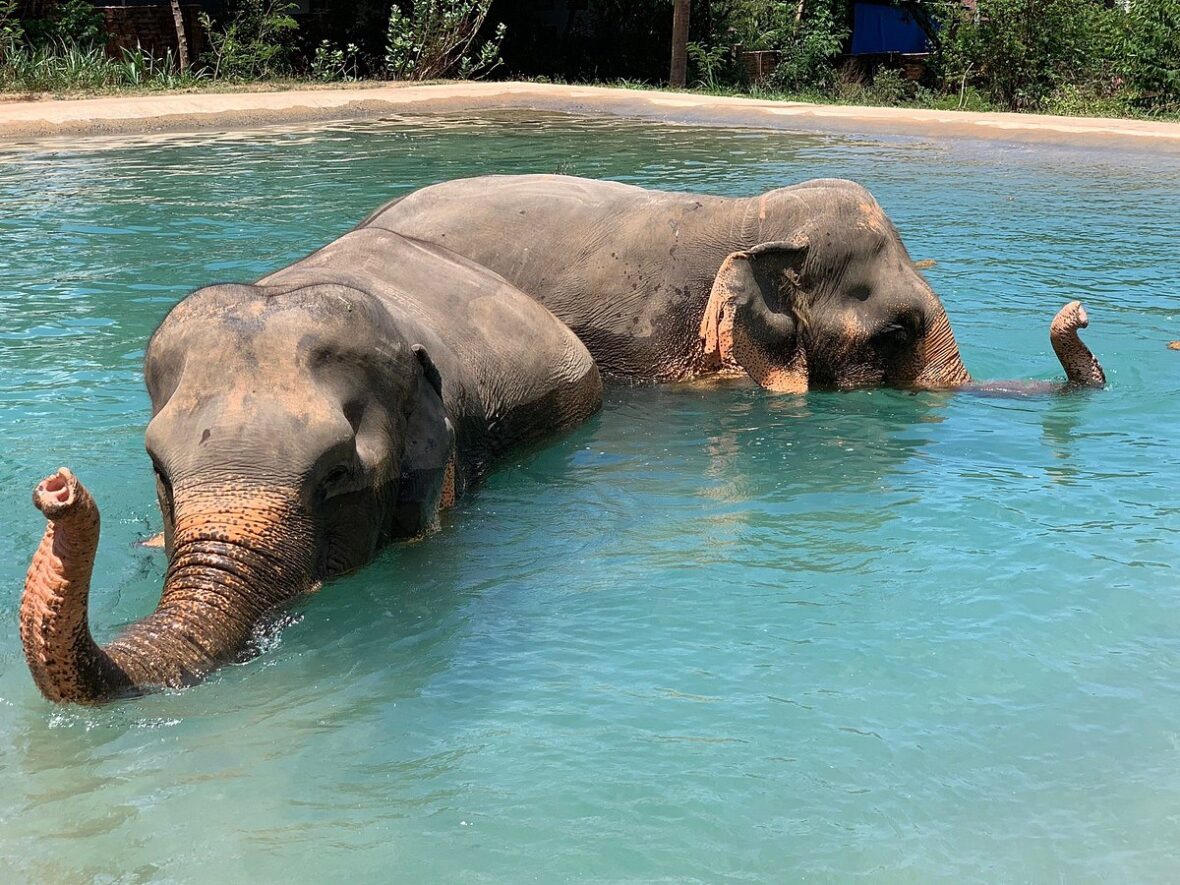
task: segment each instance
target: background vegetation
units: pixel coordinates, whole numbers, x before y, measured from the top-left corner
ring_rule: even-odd
[[[195,81],[196,75],[179,73],[179,67],[170,53],[156,59],[141,50],[125,51],[113,58],[106,50],[107,37],[101,13],[85,0],[69,0],[49,5],[42,15],[23,14],[17,0],[0,0],[0,91],[98,91],[155,84],[164,87],[176,87]]]
[[[845,57],[850,24],[847,3],[836,0],[789,0],[732,0],[725,4],[712,3],[712,21],[694,33],[695,42],[690,48],[698,86],[706,88],[742,88],[836,101],[1115,115],[1180,114],[1180,0],[979,0],[974,11],[953,0],[893,0],[927,30],[932,53],[918,77],[887,61],[869,67]],[[745,51],[772,50],[780,61],[768,80],[753,85],[739,63]]]
[[[493,0],[411,0],[340,3],[314,21],[314,29],[301,29],[290,0],[229,0],[223,14],[199,16],[209,49],[183,74],[171,51],[155,58],[141,48],[110,53],[102,15],[89,0],[66,0],[20,4],[19,0],[0,0],[0,92],[91,92],[130,87],[173,88],[199,85],[204,81],[245,82],[302,79],[325,81],[371,78],[411,79],[468,78],[485,76],[501,65],[500,46],[505,36],[505,25],[488,20]]]
[[[246,81],[297,78],[325,81],[368,78],[423,79],[501,75],[545,79],[658,85],[667,77],[672,0],[594,0],[566,5],[523,0],[333,0],[321,14],[297,21],[287,0],[230,0],[223,14],[204,18],[207,49],[183,75],[168,52],[156,59],[141,50],[109,53],[101,16],[87,0],[0,0],[0,91],[97,91],[131,86],[173,88],[213,81]],[[848,56],[852,3],[847,0],[693,0],[690,69],[694,88],[826,101],[1112,115],[1180,115],[1180,0],[979,0],[973,10],[958,0],[893,0],[926,29],[932,51],[924,65],[902,64],[896,59],[856,60]],[[773,72],[754,80],[748,60],[751,52],[766,52]]]

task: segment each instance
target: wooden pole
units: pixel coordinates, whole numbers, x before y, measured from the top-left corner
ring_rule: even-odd
[[[671,66],[669,83],[672,88],[685,88],[687,79],[687,47],[689,31],[690,7],[691,0],[674,0],[674,11],[672,33],[672,43]]]

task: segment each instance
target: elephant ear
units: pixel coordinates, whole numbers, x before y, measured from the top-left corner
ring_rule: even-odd
[[[769,242],[728,256],[717,273],[700,331],[707,367],[715,371],[746,372],[763,388],[780,392],[805,392],[808,388],[807,360],[802,339],[804,325],[800,318],[799,285],[809,246],[804,238],[789,242]]]
[[[414,535],[437,526],[439,507],[451,506],[455,497],[454,482],[455,431],[446,413],[442,395],[442,377],[422,345],[413,346],[421,371],[415,387],[414,401],[408,418],[395,513],[396,532],[401,536]]]

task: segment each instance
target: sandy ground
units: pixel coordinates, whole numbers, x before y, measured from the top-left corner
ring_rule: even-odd
[[[610,115],[664,122],[813,131],[953,137],[1180,153],[1180,123],[1132,120],[821,105],[626,89],[507,82],[465,83],[433,85],[377,84],[355,87],[262,92],[166,94],[70,100],[0,100],[0,142],[21,143],[48,137],[249,129],[275,125],[367,119],[402,113],[457,112],[512,109]]]

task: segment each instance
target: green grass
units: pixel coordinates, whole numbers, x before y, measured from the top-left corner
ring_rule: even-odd
[[[201,74],[179,73],[170,51],[162,58],[155,58],[141,50],[125,51],[120,59],[109,57],[102,48],[56,45],[49,47],[8,47],[0,64],[0,92],[22,94],[57,93],[94,94],[131,89],[180,89],[200,83],[203,78]]]

